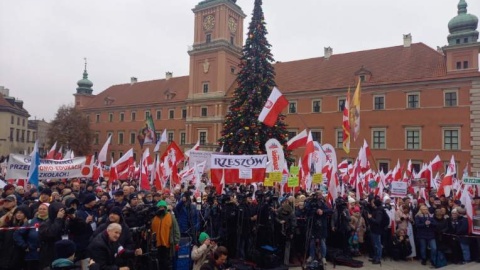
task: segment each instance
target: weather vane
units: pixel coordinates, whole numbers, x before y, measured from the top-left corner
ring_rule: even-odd
[[[85,65],[85,71],[87,68],[87,59],[88,58],[84,57]]]

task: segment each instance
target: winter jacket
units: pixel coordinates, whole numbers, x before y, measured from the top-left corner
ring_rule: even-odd
[[[62,239],[62,235],[66,234],[65,227],[65,218],[61,219],[56,217],[60,209],[65,209],[66,208],[64,204],[59,202],[55,202],[49,205],[48,211],[49,215],[49,219],[42,223],[39,228],[40,254],[40,265],[41,269],[45,268],[50,266],[54,259],[54,243]]]
[[[383,211],[385,210],[381,206],[374,209],[373,209],[371,218],[368,219],[368,222],[370,226],[370,231],[375,234],[379,235],[383,234],[385,228],[382,227],[383,219]]]
[[[416,236],[419,239],[425,239],[429,240],[435,238],[435,234],[436,222],[434,218],[429,214],[428,215],[424,215],[420,214],[415,216]],[[425,224],[428,219],[431,223],[428,225]]]
[[[356,231],[358,236],[358,242],[360,243],[364,243],[364,239],[366,230],[366,226],[364,218],[362,216],[356,217],[355,214],[351,216],[350,227],[352,231]]]
[[[98,264],[102,270],[116,270],[120,268],[117,265],[117,260],[121,258],[126,258],[134,256],[134,251],[130,249],[125,248],[122,250],[121,245],[118,241],[114,242],[110,241],[106,230],[96,236],[91,242],[87,248],[89,257],[94,260],[96,264]]]
[[[6,230],[4,231],[0,231],[0,268],[10,269],[21,268],[22,263],[24,255],[24,250],[20,247],[15,245],[13,236],[14,234],[14,230]],[[8,227],[13,226],[11,222],[9,222],[3,227]]]
[[[191,204],[186,204],[182,201],[184,200],[180,200],[175,208],[175,216],[177,220],[181,233],[193,233],[193,230],[197,231],[200,229],[199,218],[199,213],[196,208],[194,204],[190,203]]]
[[[191,254],[191,258],[193,261],[193,269],[191,270],[199,270],[201,267],[208,259],[213,253],[216,250],[217,246],[211,246],[213,245],[208,246],[204,244],[203,244],[199,246],[194,245]]]
[[[29,228],[23,228],[14,232],[14,238],[15,244],[23,249],[23,250],[27,250],[24,258],[26,261],[35,260],[39,260],[40,256],[38,250],[40,246],[39,237],[39,233],[37,229]],[[46,221],[37,217],[35,217],[27,223],[26,227],[31,227],[36,225],[39,226]]]

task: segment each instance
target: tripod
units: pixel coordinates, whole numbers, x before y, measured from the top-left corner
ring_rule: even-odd
[[[305,240],[304,253],[303,258],[301,262],[302,268],[304,270],[306,269],[306,263],[307,253],[309,252],[309,248],[312,234],[313,221],[313,217],[311,216],[310,215],[307,219],[306,230],[305,236]]]

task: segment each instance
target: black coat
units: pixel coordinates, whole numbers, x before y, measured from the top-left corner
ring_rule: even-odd
[[[22,263],[25,253],[23,249],[19,246],[15,245],[13,236],[15,231],[13,230],[7,230],[5,231],[0,231],[0,268],[13,269],[19,267]]]
[[[40,266],[42,269],[50,266],[54,259],[54,244],[62,239],[62,235],[66,233],[65,228],[65,219],[56,218],[59,210],[63,208],[65,209],[65,205],[63,203],[55,202],[49,205],[48,211],[49,215],[49,219],[42,223],[39,228],[40,256]]]
[[[118,241],[117,242],[113,242],[109,240],[107,232],[106,231],[99,234],[92,240],[87,249],[89,257],[94,260],[99,267],[99,269],[106,270],[116,270],[120,267],[117,266],[117,260],[121,257],[134,257],[134,251],[128,249],[123,251],[123,253],[119,254],[119,249],[120,245]]]

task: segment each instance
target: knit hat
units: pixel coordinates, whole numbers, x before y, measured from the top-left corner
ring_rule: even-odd
[[[109,212],[109,214],[115,214],[121,217],[122,215],[122,209],[120,207],[116,206],[115,206],[111,208]]]
[[[200,244],[203,244],[204,241],[210,238],[208,234],[204,232],[203,232],[201,233],[200,234],[198,240]]]
[[[165,200],[162,200],[157,203],[157,207],[163,207],[167,208],[167,204]]]
[[[356,206],[353,208],[353,213],[359,213],[360,211],[360,207]]]
[[[355,199],[349,196],[348,199],[348,203],[351,203],[349,204],[354,203],[355,203]]]
[[[73,255],[75,254],[76,248],[75,243],[70,240],[60,240],[55,243],[55,254],[57,259],[60,258],[68,258]]]
[[[22,212],[28,220],[29,219],[31,218],[31,212],[29,207],[25,205],[21,205],[17,207],[16,207],[13,213],[13,216],[15,216],[17,212]]]
[[[51,196],[52,192],[51,189],[47,188],[44,188],[40,193],[40,194],[44,194],[50,196]]]
[[[10,190],[11,189],[15,189],[15,186],[12,184],[9,184],[5,185],[3,189],[4,189],[4,191]]]
[[[90,193],[88,193],[85,197],[83,201],[83,204],[87,204],[91,202],[96,200],[96,196],[94,194]]]
[[[11,194],[12,195],[8,195],[4,200],[11,202],[16,202],[17,200],[15,195]]]

